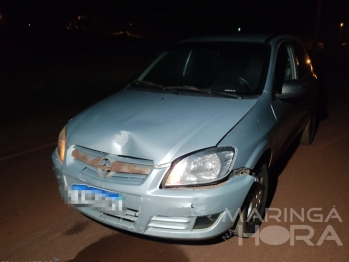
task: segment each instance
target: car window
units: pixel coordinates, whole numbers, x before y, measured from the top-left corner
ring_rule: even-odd
[[[209,43],[201,42],[199,43],[184,43],[173,46],[168,49],[140,76],[139,80],[146,81],[166,86],[189,86],[227,93],[234,93],[244,95],[256,95],[260,94],[264,87],[270,52],[270,45],[259,43]]]
[[[178,83],[183,80],[183,74],[185,73],[185,69],[187,62],[189,56],[190,58],[190,50],[175,50],[172,52],[164,52],[153,64],[146,72],[147,77],[146,80],[152,82],[168,86],[173,84],[173,82]]]
[[[297,61],[297,65],[300,79],[309,72],[311,67],[310,60],[307,53],[301,44],[296,41],[292,41],[292,44],[296,55]]]
[[[289,81],[295,79],[295,75],[292,69],[293,64],[292,63],[292,57],[289,55],[291,54],[290,49],[288,42],[283,42],[285,43],[281,44],[278,50],[277,56],[274,73],[274,80],[273,87],[274,93],[281,93],[282,86],[285,81]]]

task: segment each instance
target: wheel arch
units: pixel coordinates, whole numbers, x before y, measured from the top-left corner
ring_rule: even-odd
[[[262,162],[266,163],[268,167],[269,168],[272,162],[272,152],[271,148],[267,143],[263,143],[255,149],[248,160],[246,164],[246,167],[252,168],[252,169],[258,164]]]
[[[268,168],[270,167],[272,158],[272,152],[270,148],[267,148],[262,154],[258,161],[257,160],[256,165],[260,163],[266,163]]]

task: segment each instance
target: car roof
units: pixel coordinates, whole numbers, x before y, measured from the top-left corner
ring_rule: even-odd
[[[225,35],[219,35],[203,36],[186,39],[179,42],[179,43],[196,42],[247,42],[264,43],[268,43],[273,39],[279,38],[283,38],[294,39],[294,37],[289,35],[285,35],[265,34],[229,34]]]

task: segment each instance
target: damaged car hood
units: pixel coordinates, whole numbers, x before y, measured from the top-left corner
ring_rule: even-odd
[[[238,99],[210,96],[184,95],[177,95],[169,93],[131,90],[123,90],[92,107],[70,121],[68,125],[68,146],[77,145],[103,152],[119,155],[152,160],[158,165],[168,163],[181,156],[197,150],[214,146],[237,124],[256,103],[257,99]]]

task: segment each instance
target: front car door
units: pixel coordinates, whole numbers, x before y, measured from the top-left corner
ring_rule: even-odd
[[[310,115],[310,111],[308,105],[308,95],[297,98],[287,99],[277,99],[275,95],[281,93],[282,87],[284,82],[292,80],[299,80],[299,61],[296,55],[295,50],[291,41],[282,41],[279,45],[277,49],[276,61],[274,63],[274,78],[272,90],[273,98],[271,105],[278,123],[274,135],[275,139],[274,141],[275,145],[279,150],[281,152],[285,150],[303,129]]]
[[[298,101],[302,107],[306,109],[315,113],[316,108],[317,104],[318,95],[317,80],[317,76],[314,74],[310,59],[307,53],[303,47],[298,41],[292,40],[291,43],[294,50],[295,57],[298,74],[298,79],[306,83],[309,90],[308,94],[302,99],[303,100]]]

